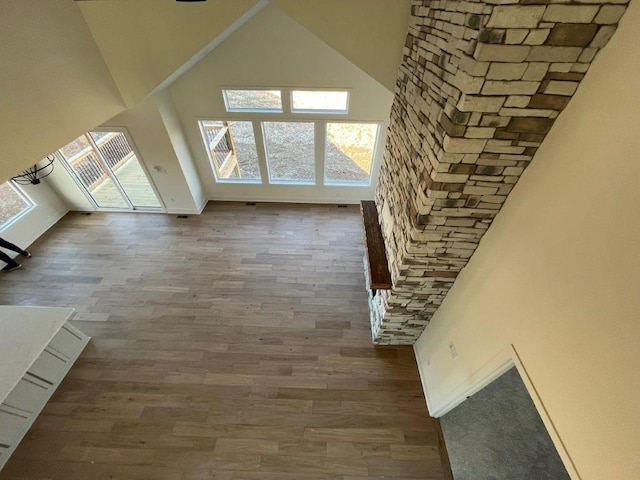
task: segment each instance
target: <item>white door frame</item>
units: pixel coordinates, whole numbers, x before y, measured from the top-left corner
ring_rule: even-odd
[[[83,134],[99,157],[102,160],[102,155],[89,132],[115,132],[122,133],[125,137],[135,155],[142,170],[161,207],[134,207],[126,193],[110,168],[106,167],[105,173],[109,176],[127,204],[129,208],[105,207],[100,207],[91,194],[81,181],[63,156],[56,151],[54,155],[59,162],[63,164],[64,167],[78,187],[93,207],[95,211],[112,212],[133,212],[156,213],[166,213],[166,207],[134,142],[126,127],[106,126],[108,127],[97,127]]]

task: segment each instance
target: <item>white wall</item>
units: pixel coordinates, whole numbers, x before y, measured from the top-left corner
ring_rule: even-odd
[[[0,181],[6,180],[72,140],[84,131],[94,127],[123,109],[124,104],[76,3],[69,0],[12,0],[0,2],[0,57],[2,64],[0,77]]]
[[[455,396],[489,373],[488,365],[512,343],[580,477],[585,480],[622,479],[636,478],[640,469],[640,270],[640,134],[640,2],[632,2],[615,36],[596,60],[566,111],[562,114],[485,237],[415,347],[432,411],[459,399]],[[454,341],[459,357],[451,359],[448,342]]]
[[[387,88],[391,93],[395,92],[395,84],[402,55],[402,50],[407,33],[411,0],[270,0],[274,4],[294,19]]]
[[[170,0],[110,0],[106,1],[80,2],[79,6],[90,28],[128,106],[137,104],[162,82],[252,8],[259,0],[210,0],[200,3],[181,3]]]
[[[55,168],[51,175],[46,178],[46,183],[66,206],[71,210],[80,211],[94,211],[95,207],[89,200],[83,191],[68,171],[67,171],[57,158],[54,163]]]
[[[373,121],[385,122],[388,118],[393,95],[380,84],[274,6],[267,6],[200,62],[176,81],[169,89],[182,124],[207,196],[213,199],[273,200],[280,201],[353,201],[363,198],[373,198],[373,188],[349,189],[344,188],[246,185],[216,184],[197,125],[197,119],[276,119],[305,118],[295,115],[228,114],[225,110],[221,92],[221,87],[320,87],[347,88],[351,90],[350,109],[348,116],[334,116],[340,120]],[[354,198],[347,198],[350,189]]]
[[[6,227],[0,231],[0,236],[24,249],[26,249],[39,237],[51,227],[68,212],[68,208],[48,184],[45,178],[40,185],[33,185],[21,186],[22,191],[31,199],[35,206]],[[18,255],[11,252],[5,251],[12,256]]]

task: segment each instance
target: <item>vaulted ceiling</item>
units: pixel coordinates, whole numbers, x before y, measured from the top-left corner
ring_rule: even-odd
[[[214,0],[192,3],[150,0],[120,0],[76,2],[72,0],[22,0],[18,2],[2,2],[0,6],[3,28],[0,32],[0,56],[3,60],[3,71],[0,75],[0,142],[3,146],[0,156],[0,181],[4,180],[68,142],[79,134],[104,122],[118,113],[137,104],[153,92],[166,86],[218,45],[270,1],[264,0]],[[405,0],[270,0],[278,7],[388,89],[393,90],[407,28],[410,0]]]

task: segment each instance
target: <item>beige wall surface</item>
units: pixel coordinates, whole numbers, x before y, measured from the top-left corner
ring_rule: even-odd
[[[254,6],[259,0],[210,0],[200,3],[181,3],[170,0],[112,0],[81,2],[80,8],[99,46],[101,51],[128,106],[132,106],[139,102],[161,83]]]
[[[11,0],[0,2],[0,121],[0,181],[4,181],[69,142],[85,131],[94,127],[123,109],[124,105],[115,85],[76,3],[71,1],[29,0]]]
[[[387,88],[391,92],[395,92],[395,84],[402,54],[402,50],[407,33],[411,0],[271,0],[272,4],[276,5],[290,16]]]
[[[155,95],[155,99],[164,125],[169,139],[181,170],[182,175],[181,180],[184,180],[188,186],[192,202],[193,202],[198,213],[204,208],[207,198],[203,190],[202,183],[198,174],[191,151],[186,138],[183,127],[170,94],[165,90]]]
[[[640,2],[632,2],[615,36],[596,60],[566,111],[561,115],[486,236],[415,347],[432,410],[456,400],[455,394],[471,386],[491,361],[512,343],[582,480],[636,479],[640,468],[640,255],[637,248],[640,244],[640,134]],[[452,340],[459,355],[453,360],[448,348]]]

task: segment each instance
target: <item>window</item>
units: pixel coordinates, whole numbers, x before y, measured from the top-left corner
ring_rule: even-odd
[[[204,143],[217,180],[246,181],[260,181],[261,179],[258,157],[252,122],[244,121],[199,121],[200,127]]]
[[[379,123],[308,121],[241,121],[201,120],[199,124],[205,150],[210,162],[216,181],[224,183],[285,184],[348,186],[370,186],[380,127]]]
[[[264,122],[263,126],[269,178],[272,183],[284,182],[301,183],[315,183],[315,154],[314,123],[308,122]]]
[[[230,112],[282,112],[282,100],[280,90],[225,90],[223,92],[226,110]]]
[[[203,119],[198,122],[204,146],[217,183],[229,183],[330,186],[335,187],[370,187],[380,129],[380,123],[371,123],[340,121],[348,113],[351,93],[348,88],[331,88],[319,89],[278,87],[272,88],[233,87],[221,89],[228,114],[226,119]]]
[[[369,184],[378,132],[378,124],[350,123],[327,123],[326,130],[325,167],[325,183],[331,183]]]
[[[345,90],[292,90],[287,88],[277,89],[222,89],[226,112],[267,113],[291,113],[298,114],[302,113],[315,114],[347,114],[349,109],[349,92]]]
[[[291,93],[291,98],[292,112],[297,113],[339,113],[346,114],[348,111],[348,100],[349,94],[345,91],[321,91],[293,90]]]
[[[23,214],[34,206],[32,202],[13,184],[13,182],[8,181],[0,184],[0,229]]]

